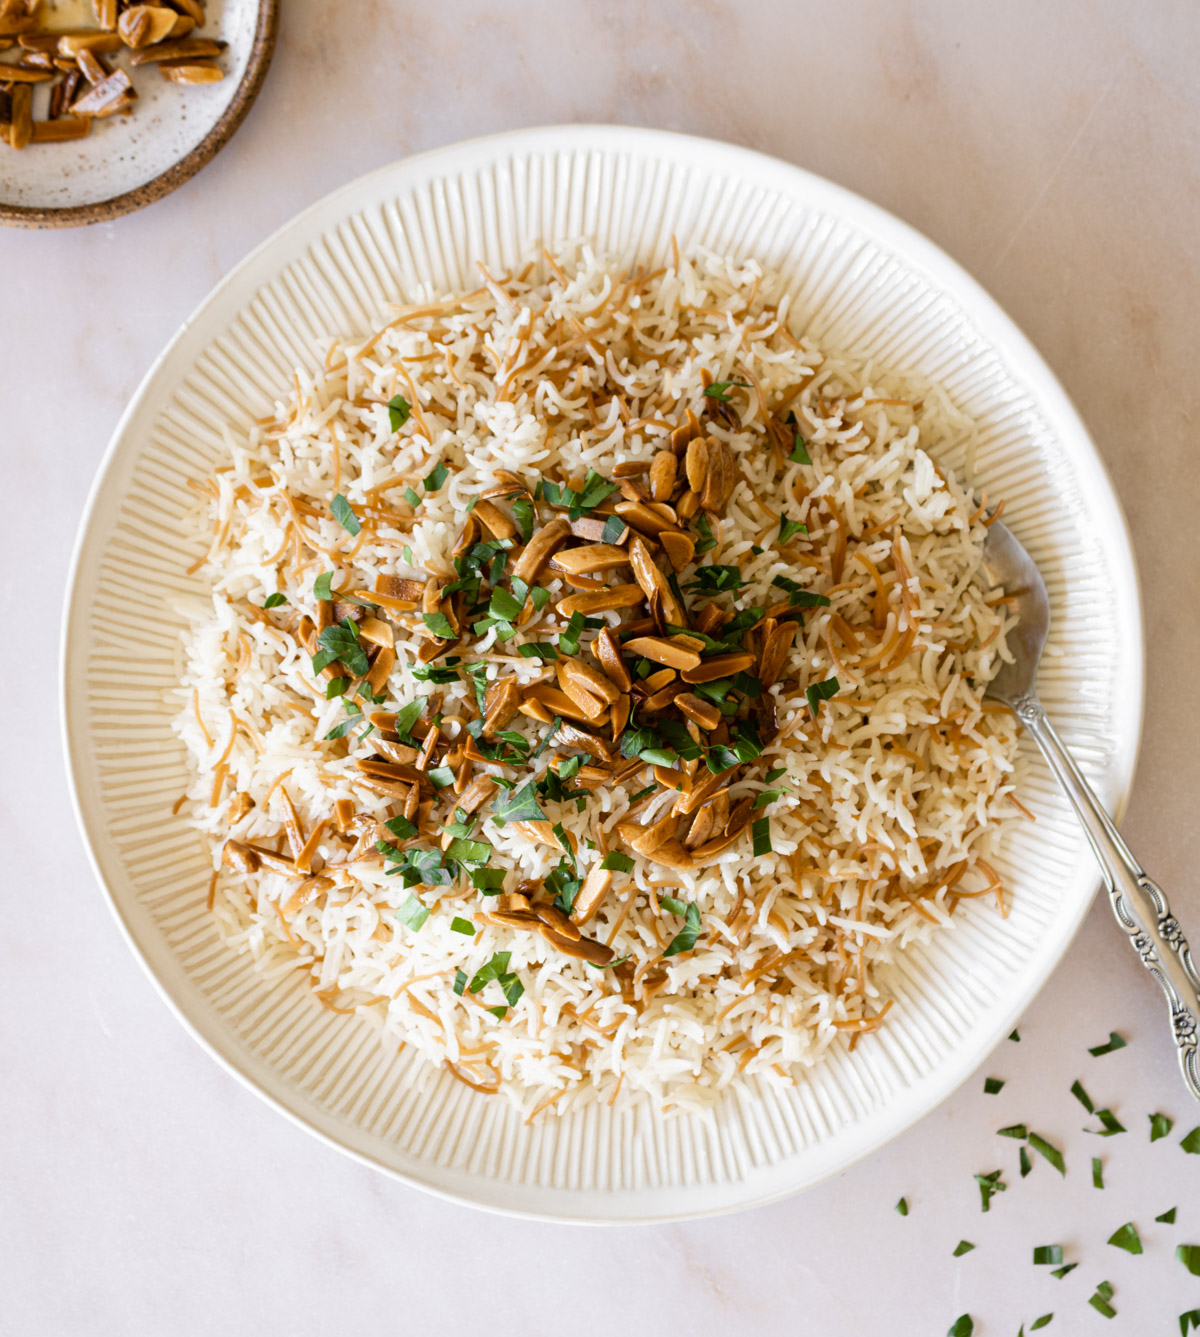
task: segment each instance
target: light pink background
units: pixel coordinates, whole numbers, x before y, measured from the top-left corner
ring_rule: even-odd
[[[1037,344],[1080,408],[1113,475],[1131,524],[1144,585],[1149,649],[1146,743],[1125,833],[1200,944],[1200,711],[1200,564],[1195,501],[1200,421],[1200,10],[1183,0],[1011,3],[587,3],[444,4],[287,0],[276,62],[250,119],[212,166],[170,198],[114,225],[66,233],[0,233],[6,300],[0,335],[5,506],[0,528],[5,745],[0,754],[5,914],[0,962],[0,1328],[12,1334],[478,1332],[489,1328],[674,1333],[933,1334],[970,1311],[979,1337],[1014,1337],[1019,1324],[1053,1309],[1055,1333],[1173,1333],[1177,1313],[1200,1304],[1200,1284],[1172,1257],[1177,1242],[1200,1243],[1200,1158],[1182,1154],[1177,1138],[1200,1121],[1178,1078],[1161,1000],[1099,901],[1069,956],[1021,1024],[1022,1043],[1004,1043],[958,1096],[886,1150],[804,1197],[737,1218],[669,1228],[588,1232],[489,1218],[409,1191],[337,1155],[279,1118],[216,1067],[173,1022],[123,944],[94,885],[69,813],[56,730],[55,662],[62,594],[72,539],[97,460],[127,398],[175,328],[233,263],[299,209],[359,173],[409,153],[508,127],[575,120],[638,123],[718,137],[776,154],[858,191],[925,231],[987,286]],[[1021,1119],[1066,1149],[1065,1181],[1040,1159],[1026,1181],[1016,1175],[1016,1146],[993,1130]],[[1125,1136],[1093,1139],[1068,1087],[1076,1076],[1128,1126]],[[1080,1267],[1061,1282],[1031,1263],[1032,1246],[1057,1242]],[[982,1216],[972,1174],[1004,1166],[1010,1187]],[[1112,1280],[1119,1317],[1110,1329],[1085,1302],[1099,1280]],[[1104,1243],[1128,1219],[1139,1224],[1147,1253],[1133,1258]],[[1147,1115],[1160,1110],[1179,1121],[1171,1139],[1149,1145]],[[1115,1027],[1132,1043],[1106,1059],[1086,1054]],[[1106,1191],[1091,1188],[1091,1155],[1105,1158]],[[981,1094],[985,1074],[1008,1080],[999,1097]],[[979,1246],[960,1260],[949,1255],[962,1236]],[[1178,1204],[1176,1228],[1152,1219]]]

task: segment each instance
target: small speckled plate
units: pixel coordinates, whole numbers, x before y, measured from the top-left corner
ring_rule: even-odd
[[[89,135],[83,139],[34,144],[19,152],[0,143],[0,224],[28,228],[70,227],[113,219],[136,210],[168,194],[204,167],[233,135],[254,102],[271,61],[278,24],[279,0],[209,0],[202,36],[222,39],[229,45],[219,60],[226,77],[216,84],[185,87],[169,82],[150,66],[132,72],[139,99],[132,113],[95,120]],[[71,0],[50,7],[46,22],[53,27],[94,26],[89,4],[77,15]],[[44,104],[36,102],[35,117],[45,118]],[[116,62],[128,69],[127,56]]]

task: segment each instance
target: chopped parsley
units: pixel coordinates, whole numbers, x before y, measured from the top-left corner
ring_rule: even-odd
[[[976,1248],[976,1245],[962,1238],[953,1250],[952,1257],[960,1257]]]
[[[1092,1157],[1092,1178],[1094,1188],[1104,1190],[1102,1160],[1097,1157]]]
[[[712,550],[716,545],[716,540],[712,533],[709,519],[706,513],[701,512],[696,521],[696,528],[702,536],[695,546],[695,555],[700,556]]]
[[[974,1178],[980,1189],[981,1201],[981,1211],[989,1212],[991,1199],[996,1193],[1006,1191],[1008,1186],[1002,1181],[1002,1170],[997,1170],[984,1175],[976,1174]]]
[[[1111,1111],[1106,1108],[1095,1111],[1096,1117],[1100,1119],[1103,1128],[1099,1130],[1090,1129],[1084,1130],[1098,1136],[1107,1137],[1126,1132],[1125,1128]]]
[[[439,612],[422,614],[422,620],[425,626],[439,639],[450,641],[456,639],[456,634],[446,614]]]
[[[1103,1280],[1097,1287],[1095,1292],[1089,1299],[1088,1303],[1106,1318],[1112,1318],[1116,1316],[1116,1312],[1109,1303],[1113,1293],[1113,1289],[1110,1283]]]
[[[406,901],[396,910],[396,918],[414,932],[418,932],[429,918],[430,910],[418,899],[410,893]]]
[[[411,414],[411,407],[408,401],[401,395],[397,394],[390,399],[387,405],[391,432],[397,432],[408,420]]]
[[[1150,1124],[1150,1141],[1153,1142],[1166,1137],[1170,1132],[1173,1126],[1173,1122],[1167,1115],[1156,1113],[1149,1116]]]
[[[795,534],[800,533],[807,535],[808,531],[806,524],[793,521],[784,516],[781,519],[778,541],[781,545],[786,545]]]
[[[331,503],[330,510],[333,517],[351,536],[357,536],[361,530],[361,524],[347,499],[341,494],[337,494]]]
[[[1049,1161],[1060,1174],[1065,1176],[1065,1163],[1061,1152],[1037,1133],[1031,1132],[1028,1138],[1029,1146]]]
[[[770,820],[767,816],[754,821],[752,826],[753,856],[758,857],[773,852],[772,840],[770,830]]]
[[[1173,1207],[1155,1218],[1156,1222],[1168,1224],[1175,1224],[1177,1208]]]
[[[567,509],[570,519],[577,521],[585,511],[591,511],[618,490],[617,485],[611,483],[593,470],[589,469],[581,490],[576,491],[566,486],[544,481],[541,485],[541,496],[549,505]]]
[[[437,466],[423,479],[423,486],[426,492],[435,492],[441,488],[449,474],[449,469],[440,461]]]
[[[617,851],[612,851],[603,858],[600,867],[605,870],[627,873],[632,872],[635,866],[634,859]]]
[[[1200,1126],[1197,1126],[1181,1140],[1180,1145],[1184,1152],[1190,1154],[1200,1154]]]
[[[279,592],[273,592],[266,597],[262,606],[265,609],[270,609],[287,603],[286,596]]]
[[[1192,1275],[1200,1277],[1200,1246],[1193,1244],[1179,1244],[1176,1249],[1176,1256]]]
[[[348,616],[341,623],[329,625],[321,631],[317,639],[322,651],[313,657],[312,666],[314,674],[318,674],[335,661],[340,661],[354,677],[364,677],[370,669],[369,661],[359,642],[357,625]]]
[[[909,1210],[907,1199],[902,1196],[898,1201],[895,1207],[896,1212],[903,1217],[907,1217]]]
[[[1127,1041],[1113,1030],[1110,1034],[1108,1042],[1098,1046],[1090,1048],[1088,1052],[1093,1056],[1098,1057],[1119,1050],[1127,1045]]]
[[[836,676],[818,683],[809,685],[805,690],[806,699],[814,721],[817,718],[820,702],[831,698],[838,692],[840,685]]]
[[[452,931],[468,936],[474,936],[475,930],[473,924],[469,921],[460,917],[453,917],[450,927]]]
[[[984,1089],[984,1094],[998,1094],[1003,1088],[1006,1083],[1002,1080],[991,1077],[985,1078]]]
[[[1077,1079],[1071,1087],[1071,1092],[1089,1113],[1095,1113],[1095,1108],[1094,1103],[1086,1091]]]
[[[1143,1246],[1136,1228],[1132,1222],[1128,1222],[1116,1229],[1106,1242],[1133,1255],[1139,1255],[1143,1253]]]
[[[514,791],[498,796],[492,806],[492,816],[502,822],[529,821],[544,821],[548,819],[535,798],[536,781],[530,780]]]
[[[743,388],[750,388],[750,383],[736,380],[715,381],[704,389],[704,397],[716,400],[722,403],[730,403],[729,389],[734,387]]]
[[[1043,1246],[1038,1246],[1033,1249],[1033,1264],[1038,1265],[1060,1265],[1062,1261],[1062,1245],[1054,1244]]]
[[[686,906],[684,927],[676,934],[662,954],[665,958],[689,952],[695,947],[701,928],[700,912],[696,904],[692,903]],[[665,907],[669,898],[664,897],[661,902]]]

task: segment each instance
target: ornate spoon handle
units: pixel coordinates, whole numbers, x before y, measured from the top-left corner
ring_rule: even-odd
[[[1193,1096],[1200,1101],[1200,1059],[1196,1048],[1200,1042],[1200,979],[1188,944],[1163,892],[1146,874],[1129,849],[1049,721],[1039,700],[1031,693],[1013,703],[1016,712],[1034,738],[1074,808],[1100,864],[1115,915],[1150,974],[1157,980],[1167,998],[1183,1078]]]

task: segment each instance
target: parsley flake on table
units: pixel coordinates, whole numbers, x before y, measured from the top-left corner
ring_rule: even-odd
[[[1038,1265],[1060,1265],[1062,1261],[1062,1246],[1054,1243],[1053,1245],[1037,1246],[1033,1248],[1033,1264]]]
[[[1161,1113],[1156,1113],[1148,1116],[1150,1123],[1150,1139],[1151,1143],[1166,1137],[1170,1132],[1173,1126],[1173,1120]]]
[[[330,510],[333,517],[351,536],[357,536],[361,530],[361,525],[348,500],[341,494],[336,494],[330,505]]]
[[[1197,1126],[1181,1140],[1180,1145],[1184,1152],[1190,1154],[1200,1154],[1200,1126]]]
[[[1171,1209],[1155,1217],[1156,1222],[1168,1224],[1174,1224],[1176,1220],[1177,1207],[1172,1207]]]
[[[1192,1275],[1200,1277],[1200,1246],[1193,1244],[1179,1244],[1176,1249],[1176,1256]]]
[[[1090,1298],[1088,1303],[1106,1318],[1112,1318],[1116,1316],[1116,1312],[1109,1303],[1113,1293],[1113,1289],[1110,1283],[1103,1280],[1096,1288],[1095,1292]]]
[[[408,420],[411,414],[411,406],[404,396],[397,394],[388,401],[389,424],[392,432],[397,432]]]
[[[1002,1180],[1002,1170],[996,1170],[985,1175],[977,1174],[973,1177],[979,1186],[981,1198],[981,1211],[989,1212],[991,1199],[996,1193],[1006,1191],[1008,1186]]]
[[[1065,1176],[1065,1163],[1061,1152],[1037,1133],[1031,1132],[1028,1139],[1030,1147],[1044,1157],[1058,1170],[1060,1174]]]
[[[992,1077],[985,1078],[984,1089],[984,1094],[998,1094],[1004,1087],[1006,1081]]]
[[[1131,1254],[1138,1255],[1143,1254],[1143,1246],[1136,1228],[1132,1222],[1127,1222],[1116,1230],[1107,1240],[1108,1244],[1122,1249]]]
[[[1105,1044],[1090,1048],[1088,1052],[1093,1056],[1098,1057],[1119,1050],[1127,1045],[1127,1041],[1114,1030]]]
[[[905,1197],[901,1197],[898,1201],[894,1210],[903,1217],[907,1216],[909,1212],[909,1206]]]
[[[960,1257],[976,1248],[975,1244],[962,1238],[956,1246],[952,1254],[953,1257]]]
[[[970,1315],[964,1313],[953,1323],[947,1333],[947,1337],[971,1337],[974,1332],[974,1322]]]

